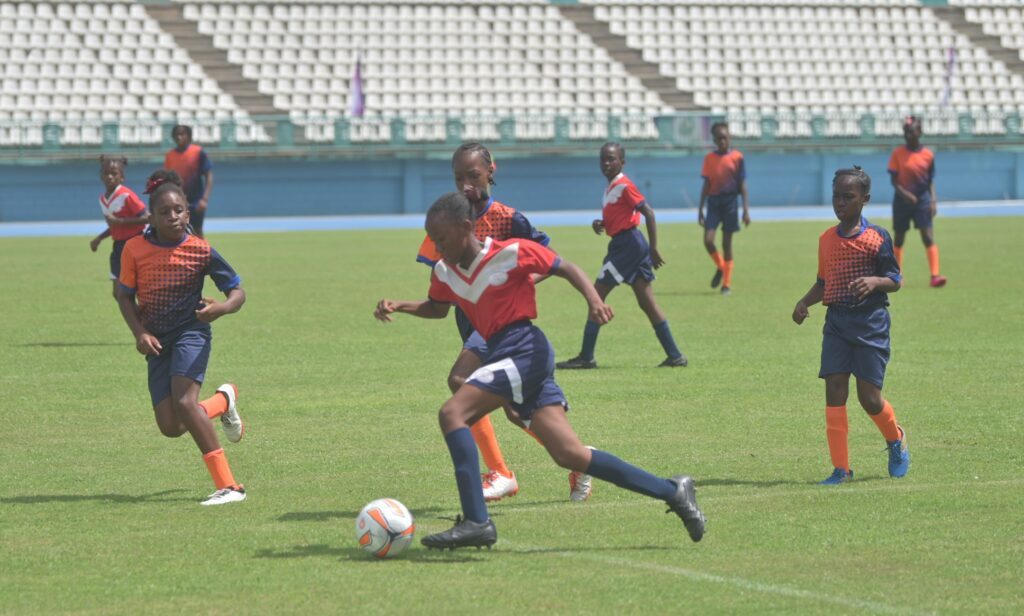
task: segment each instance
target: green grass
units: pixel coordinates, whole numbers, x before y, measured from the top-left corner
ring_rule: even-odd
[[[239,384],[247,439],[226,448],[234,471],[251,493],[247,503],[208,510],[196,504],[212,487],[192,441],[160,437],[150,411],[144,368],[103,278],[106,255],[89,253],[85,238],[1,239],[0,409],[4,430],[0,459],[0,613],[459,613],[544,611],[552,613],[957,612],[1021,613],[1024,609],[1021,574],[1024,561],[1021,391],[1024,384],[1024,219],[939,219],[938,231],[948,288],[930,290],[923,249],[915,236],[908,243],[905,288],[893,296],[893,355],[884,389],[909,434],[913,467],[903,481],[887,478],[882,440],[873,424],[851,403],[851,454],[858,481],[833,489],[814,485],[829,472],[823,420],[823,384],[817,379],[822,307],[800,328],[789,320],[793,305],[815,279],[817,237],[827,223],[758,223],[738,236],[734,296],[723,299],[706,286],[713,270],[694,225],[663,225],[660,236],[667,267],[659,271],[655,292],[692,364],[685,370],[652,369],[664,356],[628,289],[609,297],[618,314],[599,339],[600,370],[558,375],[573,406],[570,418],[584,440],[662,475],[686,472],[695,476],[709,528],[703,543],[693,545],[661,504],[599,482],[590,503],[568,503],[566,476],[532,440],[496,415],[499,440],[522,485],[519,496],[491,507],[501,537],[494,551],[429,552],[417,545],[397,561],[376,562],[356,549],[352,520],[364,503],[384,495],[401,499],[415,513],[420,535],[444,529],[459,508],[450,464],[435,414],[446,395],[445,375],[459,348],[454,323],[401,318],[389,325],[375,323],[370,312],[379,297],[416,298],[426,294],[427,269],[411,260],[422,233],[405,231],[224,235],[212,240],[244,277],[250,301],[240,313],[218,321],[207,389],[229,379]],[[540,321],[562,359],[578,351],[585,303],[563,280],[551,280],[539,287]],[[553,228],[554,247],[594,275],[606,244],[584,228]]]

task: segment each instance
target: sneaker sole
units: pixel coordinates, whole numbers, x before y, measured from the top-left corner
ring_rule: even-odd
[[[494,502],[502,500],[503,498],[512,497],[517,495],[519,491],[519,487],[517,487],[509,493],[499,496],[485,496],[484,498],[485,502]]]

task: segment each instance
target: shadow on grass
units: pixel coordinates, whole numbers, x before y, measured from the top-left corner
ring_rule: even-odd
[[[359,515],[359,509],[354,511],[324,511],[292,512],[281,514],[276,521],[285,522],[323,522],[341,518],[345,518],[354,519]],[[451,508],[442,509],[438,508],[419,508],[412,512],[415,518],[427,515],[435,514],[441,511],[446,511]]]
[[[103,347],[126,346],[134,346],[129,342],[77,342],[69,341],[59,342],[46,341],[40,342],[25,343],[11,346],[25,347],[60,348],[87,347]]]
[[[745,486],[765,488],[783,485],[802,486],[813,485],[817,482],[810,482],[787,480],[748,480],[728,478],[716,479],[695,479],[696,485],[698,489],[706,486]]]
[[[382,559],[376,558],[359,548],[353,547],[340,547],[323,544],[301,545],[279,550],[271,549],[264,549],[256,552],[255,557],[266,559],[286,559],[320,557],[324,557],[347,561],[359,561],[371,564],[386,562],[391,559]],[[398,560],[412,561],[417,563],[436,564],[470,562],[476,562],[483,558],[482,554],[478,555],[476,550],[468,550],[459,552],[418,549],[414,548],[401,555]]]
[[[93,501],[106,502],[118,504],[125,504],[159,502],[198,502],[197,498],[184,498],[180,497],[166,498],[167,495],[185,491],[181,489],[174,489],[148,494],[139,495],[117,494],[62,494],[40,495],[29,495],[9,497],[0,497],[0,504],[14,504],[31,505],[57,503],[67,503]]]

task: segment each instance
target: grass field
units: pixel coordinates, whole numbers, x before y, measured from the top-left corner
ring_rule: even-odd
[[[887,478],[883,439],[853,401],[850,407],[851,459],[858,481],[834,489],[814,485],[830,472],[824,431],[823,384],[817,379],[822,307],[800,328],[789,320],[793,305],[815,279],[817,236],[828,223],[756,223],[738,236],[734,295],[725,299],[708,289],[712,265],[702,248],[697,225],[661,227],[662,251],[668,262],[654,288],[692,365],[684,370],[653,369],[664,355],[628,289],[610,295],[618,316],[600,335],[597,371],[558,374],[573,407],[570,418],[583,439],[659,474],[692,473],[709,523],[705,540],[694,545],[662,504],[602,483],[587,504],[568,503],[566,476],[528,436],[495,415],[499,438],[523,490],[490,508],[500,537],[494,551],[429,552],[417,545],[397,561],[375,561],[357,550],[352,525],[361,505],[380,496],[397,497],[414,511],[420,535],[444,529],[459,509],[451,468],[435,419],[458,343],[454,323],[402,318],[386,326],[371,319],[378,298],[414,299],[425,295],[428,271],[411,260],[422,233],[402,231],[224,235],[211,240],[243,276],[249,300],[241,312],[217,322],[207,393],[224,380],[238,383],[247,436],[225,450],[251,497],[243,504],[207,509],[196,503],[213,489],[192,440],[161,437],[151,416],[143,361],[118,313],[103,273],[107,254],[90,254],[86,238],[1,239],[0,411],[5,421],[0,466],[0,613],[538,613],[832,613],[1024,612],[1024,421],[1019,407],[1024,383],[1024,219],[940,219],[937,227],[948,288],[928,289],[924,251],[915,235],[908,242],[905,287],[893,297],[893,355],[884,389],[908,431],[914,466],[903,481]],[[561,359],[576,355],[586,306],[565,281],[555,279],[539,287],[540,320]],[[584,228],[553,228],[553,247],[594,275],[606,244]]]

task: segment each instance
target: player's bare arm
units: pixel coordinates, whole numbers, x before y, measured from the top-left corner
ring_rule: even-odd
[[[822,301],[824,297],[824,286],[815,283],[809,290],[797,303],[794,309],[792,316],[794,322],[799,325],[809,316],[809,307]]]
[[[637,210],[644,216],[650,250],[650,255],[654,269],[660,268],[665,262],[657,248],[657,231],[655,215],[653,209],[649,204],[645,203]]]
[[[704,211],[705,204],[709,191],[709,181],[705,178],[703,183],[698,206],[698,223],[702,228],[705,222]]]
[[[740,192],[742,197],[743,207],[742,220],[745,226],[749,226],[751,220],[749,210],[749,197],[746,180],[742,180],[740,186]]]
[[[589,309],[589,319],[602,325],[608,323],[614,316],[612,309],[603,302],[590,280],[580,268],[572,263],[562,260],[553,274],[569,281],[586,299]]]
[[[226,296],[226,300],[219,302],[211,298],[203,298],[204,307],[196,312],[196,318],[203,322],[210,323],[224,315],[234,313],[238,311],[246,301],[246,295],[244,291],[240,286],[229,290]]]
[[[97,251],[99,246],[103,239],[110,236],[111,233],[109,228],[107,228],[90,241],[90,247],[93,252]]]
[[[872,293],[877,292],[891,293],[900,290],[901,284],[887,277],[862,277],[854,280],[850,283],[850,288],[855,294],[858,300],[862,300]]]
[[[136,340],[136,347],[139,353],[145,355],[159,355],[162,350],[162,346],[157,337],[149,333],[143,326],[138,314],[138,308],[134,294],[122,291],[118,293],[118,305],[124,319]]]
[[[422,318],[440,319],[446,317],[450,309],[450,304],[442,302],[436,302],[429,299],[417,301],[407,301],[380,299],[374,312],[374,317],[383,322],[392,322],[391,314],[397,312],[408,314]]]

